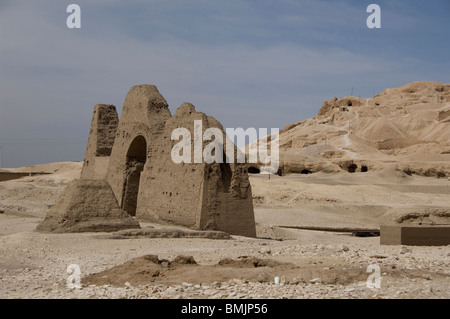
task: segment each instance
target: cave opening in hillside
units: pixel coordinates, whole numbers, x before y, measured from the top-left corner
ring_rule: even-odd
[[[366,166],[361,166],[361,172],[368,172],[368,167]]]
[[[305,169],[301,171],[301,174],[305,175],[309,174],[313,174],[312,173],[310,170],[306,169]]]
[[[348,166],[348,172],[351,173],[355,173],[357,168],[357,165],[356,164],[352,164]]]

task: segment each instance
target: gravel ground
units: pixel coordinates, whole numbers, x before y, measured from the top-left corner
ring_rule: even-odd
[[[435,298],[450,299],[450,246],[430,247],[380,246],[378,237],[352,237],[347,234],[318,231],[283,229],[275,225],[360,226],[392,214],[382,205],[387,205],[394,211],[426,204],[433,208],[438,204],[448,207],[448,181],[420,178],[412,179],[419,189],[426,189],[430,185],[439,185],[431,190],[437,194],[419,193],[406,189],[401,192],[370,187],[370,192],[360,185],[364,180],[349,181],[349,187],[338,182],[347,175],[308,177],[292,177],[267,181],[262,178],[252,178],[252,187],[258,198],[264,198],[264,205],[255,203],[258,239],[233,236],[230,240],[199,238],[143,238],[113,239],[106,233],[56,234],[44,234],[33,231],[69,181],[80,175],[81,163],[55,163],[50,165],[55,174],[20,179],[0,183],[0,298],[82,299],[103,298],[218,298],[237,299],[256,298],[260,299],[387,298]],[[191,255],[199,265],[214,265],[224,258],[236,259],[242,256],[252,256],[297,265],[298,277],[289,277],[282,268],[272,269],[271,277],[244,279],[242,269],[237,267],[226,280],[205,281],[201,271],[194,277],[187,276],[174,284],[161,278],[157,281],[131,285],[127,280],[119,286],[82,284],[86,276],[113,268],[135,258],[153,254],[172,261],[178,255]],[[68,266],[74,264],[80,267],[81,288],[68,288]],[[367,282],[372,273],[366,272],[369,265],[379,266],[380,288],[367,288]],[[356,197],[362,199],[362,195],[381,204],[380,208],[353,205]],[[337,191],[340,204],[324,202],[320,198],[328,199]],[[306,194],[309,199],[295,203],[298,193]],[[275,284],[273,272],[280,278],[279,284]],[[290,202],[288,209],[277,206]],[[370,185],[375,181],[371,179],[366,182]],[[385,176],[379,180],[385,184]],[[285,200],[286,194],[293,200]]]
[[[100,239],[99,234],[41,234],[34,232],[23,232],[0,237],[0,287],[0,298],[83,298],[106,298],[110,299],[127,298],[213,298],[246,299],[250,298],[267,299],[378,298],[450,298],[450,247],[426,247],[382,246],[378,244],[379,238],[358,238],[331,233],[322,234],[329,240],[323,244],[312,244],[300,239],[276,240],[236,237],[232,240],[184,239]],[[199,264],[211,265],[224,258],[236,258],[243,255],[289,262],[300,266],[299,272],[313,268],[325,274],[337,269],[366,269],[368,265],[375,264],[380,267],[381,283],[379,288],[367,288],[367,280],[345,282],[345,277],[332,285],[319,277],[306,281],[284,280],[282,272],[279,276],[281,281],[277,285],[272,277],[260,281],[250,281],[240,277],[239,268],[229,281],[195,284],[187,282],[171,285],[161,283],[134,285],[124,282],[122,287],[83,285],[79,288],[67,288],[67,267],[71,264],[80,265],[81,277],[117,266],[129,260],[147,254],[153,254],[171,260],[178,255],[192,255]]]

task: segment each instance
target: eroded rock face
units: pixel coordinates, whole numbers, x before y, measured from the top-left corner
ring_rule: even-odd
[[[300,173],[305,170],[331,172],[335,171],[362,172],[384,169],[390,166],[394,170],[412,174],[445,178],[450,177],[450,85],[438,82],[414,82],[401,87],[387,89],[371,98],[362,98],[350,96],[324,101],[316,117],[285,126],[284,131],[280,133],[280,149],[281,169],[283,173]]]
[[[139,223],[123,210],[119,206],[110,186],[106,181],[99,180],[79,179],[70,183],[65,189],[55,205],[51,208],[43,222],[38,225],[37,230],[44,232],[66,233],[67,232],[107,232],[116,231],[124,229],[139,228]]]
[[[180,141],[171,139],[172,132],[179,127],[189,130],[191,146],[195,144],[195,123],[201,123],[201,133],[210,128],[215,128],[223,134],[225,144],[226,134],[221,124],[215,119],[195,110],[194,104],[184,103],[172,117],[165,99],[153,85],[140,85],[132,87],[126,96],[120,120],[116,121],[117,113],[114,106],[98,105],[95,108],[81,179],[86,180],[98,180],[110,186],[120,208],[138,219],[186,226],[195,229],[219,230],[232,234],[255,237],[256,233],[251,189],[246,165],[234,162],[212,163],[194,161],[194,151],[190,163],[175,163],[171,156],[172,148]],[[67,224],[57,212],[53,210],[40,228],[68,229],[57,225]],[[81,198],[94,209],[96,197],[90,195]],[[77,189],[69,188],[64,200],[70,200]],[[68,215],[81,217],[82,213],[76,209]],[[211,142],[201,139],[201,150]],[[238,149],[233,145],[235,155]],[[224,155],[227,147],[223,146]],[[77,229],[74,224],[71,229]],[[66,207],[63,211],[68,214]]]

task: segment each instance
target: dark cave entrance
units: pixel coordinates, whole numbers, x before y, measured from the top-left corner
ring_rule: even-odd
[[[122,200],[122,207],[129,215],[135,216],[136,214],[141,172],[142,172],[146,161],[147,149],[147,144],[145,138],[141,136],[137,136],[131,144],[128,150],[126,158],[126,170],[124,184],[124,188]]]
[[[348,166],[348,172],[351,173],[355,173],[357,168],[357,165],[356,164],[352,164]]]
[[[248,173],[253,174],[258,174],[260,173],[260,169],[256,168],[257,167],[250,166],[248,169]]]

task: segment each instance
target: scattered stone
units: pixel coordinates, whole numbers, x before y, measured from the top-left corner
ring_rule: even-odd
[[[207,289],[203,291],[203,294],[209,296],[214,295],[215,293],[215,291],[211,289]]]
[[[235,285],[243,285],[244,281],[243,283],[243,280],[235,278],[234,277],[233,281]]]
[[[180,256],[176,256],[176,257],[173,261],[173,263],[184,264],[197,264],[193,257],[194,256],[186,256],[178,255]]]
[[[400,254],[409,254],[407,253],[411,254],[412,252],[412,250],[408,248],[403,246],[401,249]]]
[[[259,253],[264,254],[271,254],[271,250],[270,247],[262,247],[259,251]]]
[[[297,285],[301,283],[304,283],[304,281],[295,277],[291,280],[290,284],[291,283],[293,285]]]
[[[174,229],[172,228],[168,229],[164,228],[156,229],[148,226],[141,229],[133,229],[119,230],[106,237],[113,239],[125,239],[130,238],[130,239],[139,237],[146,238],[197,238],[220,239],[231,239],[232,237],[228,233],[221,231],[213,231],[211,230],[207,231],[203,230],[199,231],[194,230]]]
[[[271,281],[270,277],[266,274],[264,273],[262,273],[258,275],[258,279],[257,281],[261,283],[263,283]]]
[[[310,282],[311,283],[315,284],[320,283],[323,281],[319,278],[313,278],[315,279],[311,279]]]
[[[164,292],[168,294],[173,294],[177,292],[179,290],[175,287],[168,287]]]
[[[355,288],[347,288],[346,287],[345,292],[354,292],[355,290]]]
[[[369,258],[383,259],[388,258],[388,256],[380,255],[373,255],[368,257],[371,257]],[[398,260],[397,258],[396,260]]]

